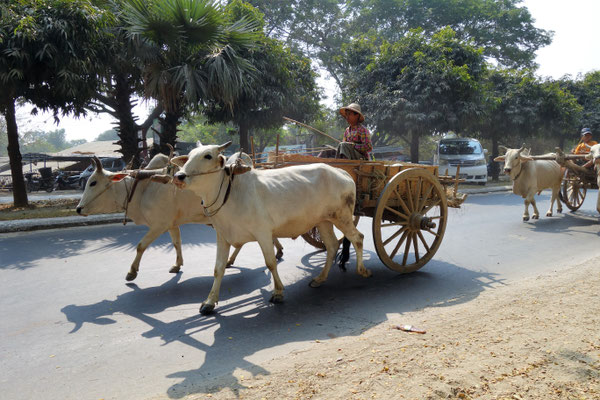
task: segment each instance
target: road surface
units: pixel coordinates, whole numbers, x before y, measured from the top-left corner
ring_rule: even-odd
[[[373,277],[364,280],[353,271],[354,263],[345,274],[332,267],[329,280],[317,290],[307,285],[324,263],[324,253],[316,252],[302,240],[282,239],[285,255],[278,268],[285,287],[285,304],[273,305],[268,302],[272,285],[256,243],[243,248],[235,267],[226,272],[216,315],[204,317],[197,310],[211,288],[216,236],[210,227],[189,224],[182,229],[184,260],[183,273],[175,275],[167,273],[175,259],[168,235],[163,235],[145,254],[135,283],[126,283],[124,278],[135,253],[135,246],[147,228],[117,224],[0,235],[0,279],[2,323],[0,327],[1,397],[8,399],[136,399],[179,398],[191,393],[209,393],[216,379],[234,389],[243,383],[243,375],[269,373],[269,360],[306,347],[308,343],[340,336],[353,336],[393,315],[425,307],[438,307],[472,300],[481,293],[526,277],[561,269],[600,255],[598,215],[594,207],[597,191],[591,190],[581,211],[522,223],[523,202],[519,197],[508,193],[471,196],[460,210],[451,209],[446,233],[441,247],[433,260],[415,274],[401,275],[387,269],[376,257],[371,237],[371,219],[362,218],[358,228],[365,234],[365,265],[373,271]],[[549,203],[549,193],[544,192],[537,202],[543,215]]]

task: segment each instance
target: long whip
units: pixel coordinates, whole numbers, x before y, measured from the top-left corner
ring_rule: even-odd
[[[294,123],[314,131],[331,139],[338,143],[342,142],[341,141],[317,129],[305,124],[287,117],[283,117],[284,120]]]

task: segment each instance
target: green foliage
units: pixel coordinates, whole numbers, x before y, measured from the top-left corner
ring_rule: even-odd
[[[368,65],[362,70],[355,68],[355,74],[343,82],[348,89],[348,101],[358,101],[363,107],[363,111],[370,116],[367,122],[376,125],[377,129],[392,137],[402,137],[412,144],[411,157],[414,161],[418,161],[418,136],[426,133],[443,132],[449,130],[461,131],[470,125],[479,112],[479,93],[480,79],[486,69],[481,50],[459,40],[451,29],[445,28],[430,37],[420,30],[410,31],[408,35],[394,43],[384,42],[379,48],[371,41],[369,46],[365,45],[369,41],[363,41],[359,47],[361,54],[373,54]],[[364,65],[365,60],[355,56],[354,46],[348,46],[353,53],[346,58],[354,61],[360,66]]]
[[[20,138],[21,150],[25,153],[52,153],[67,149],[87,141],[83,140],[67,141],[64,128],[51,131],[33,130],[24,132]]]
[[[395,42],[407,35],[411,29],[421,29],[429,36],[447,26],[454,30],[458,39],[472,42],[474,46],[482,48],[486,58],[495,59],[499,64],[518,68],[532,66],[536,50],[551,43],[552,33],[535,27],[530,12],[516,0],[335,0],[317,1],[295,0],[249,0],[265,14],[266,32],[271,36],[286,40],[292,46],[301,49],[313,59],[317,59],[336,81],[344,94],[346,90],[341,81],[353,72],[346,68],[341,49],[344,45],[363,35],[375,36],[379,42],[383,40]]]
[[[237,130],[231,126],[226,124],[208,124],[207,118],[201,114],[197,113],[192,115],[185,121],[181,125],[178,132],[178,136],[181,141],[188,142],[196,142],[200,141],[203,144],[221,144],[230,141],[237,142]]]
[[[95,140],[96,141],[115,141],[119,140],[119,136],[116,130],[115,129],[111,129],[103,132],[104,133],[99,134]]]
[[[204,111],[211,122],[232,122],[240,128],[240,143],[244,149],[249,150],[248,131],[252,130],[252,136],[258,136],[261,128],[264,135],[271,129],[282,125],[284,116],[296,119],[308,120],[317,112],[319,95],[315,80],[316,75],[311,66],[310,60],[295,53],[278,41],[259,34],[255,47],[241,50],[240,55],[257,68],[248,85],[244,87],[232,107],[221,101],[209,102]],[[227,8],[232,18],[259,19],[255,24],[262,25],[262,15],[252,8],[238,1],[232,1]]]
[[[598,138],[600,133],[600,71],[593,71],[586,74],[582,77],[572,80],[567,77],[563,78],[560,83],[561,87],[573,94],[579,104],[583,107],[577,131],[572,131],[572,136],[579,138],[579,130],[584,127],[589,127],[594,134],[595,138]]]
[[[32,103],[39,109],[53,112],[56,118],[61,113],[73,113],[77,115],[84,112],[84,107],[96,88],[95,67],[99,64],[98,60],[97,45],[100,39],[99,30],[106,22],[104,13],[90,5],[86,0],[17,0],[0,3],[0,80],[3,88],[0,98],[2,104],[21,97]]]
[[[233,101],[244,83],[244,72],[251,70],[251,65],[237,54],[239,50],[252,45],[255,40],[256,25],[248,20],[228,21],[217,3],[206,0],[178,0],[164,1],[124,0],[122,5],[127,31],[132,39],[140,41],[144,45],[139,54],[139,58],[144,70],[144,86],[146,96],[157,99],[163,106],[167,112],[178,112],[184,104],[194,105],[211,98],[218,98],[229,104]]]

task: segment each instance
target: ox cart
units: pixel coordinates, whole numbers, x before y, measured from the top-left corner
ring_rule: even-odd
[[[285,153],[276,155],[274,163],[257,164],[256,167],[275,168],[312,163],[325,163],[344,170],[350,174],[356,183],[357,192],[355,208],[355,225],[361,216],[372,217],[372,233],[377,254],[380,259],[388,268],[401,273],[413,272],[425,265],[434,255],[440,246],[445,232],[448,216],[448,207],[459,207],[466,197],[456,193],[457,179],[447,176],[439,176],[437,166],[385,161],[371,161],[323,158],[310,155]],[[319,237],[318,231],[314,228],[302,236],[308,243],[319,249],[325,248]],[[454,182],[454,188],[450,187]]]
[[[588,189],[598,189],[596,174],[594,168],[586,168],[580,165],[587,161],[585,154],[576,154],[564,153],[560,148],[556,148],[556,154],[549,156],[532,156],[533,159],[537,159],[554,160],[565,169],[560,192],[559,191],[560,200],[572,211],[578,210],[583,204]]]

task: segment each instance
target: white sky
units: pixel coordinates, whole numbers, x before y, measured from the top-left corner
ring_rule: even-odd
[[[600,4],[600,0],[525,0],[521,3],[528,8],[534,19],[536,27],[554,31],[554,38],[551,45],[538,50],[536,61],[540,66],[538,74],[545,77],[559,78],[568,73],[574,78],[578,74],[600,69]],[[19,113],[19,128],[21,132],[34,129],[51,130],[65,128],[67,140],[82,139],[92,141],[101,133],[112,128],[112,118],[105,114],[97,115],[90,114],[85,119],[63,118],[58,126],[53,123],[52,117],[44,114],[33,117],[29,116],[27,110],[23,109]],[[135,110],[140,119],[144,119],[150,112],[147,105],[141,105]],[[332,107],[331,93],[326,94],[330,97],[323,102]],[[319,84],[324,87],[330,86],[324,80],[320,80]]]

